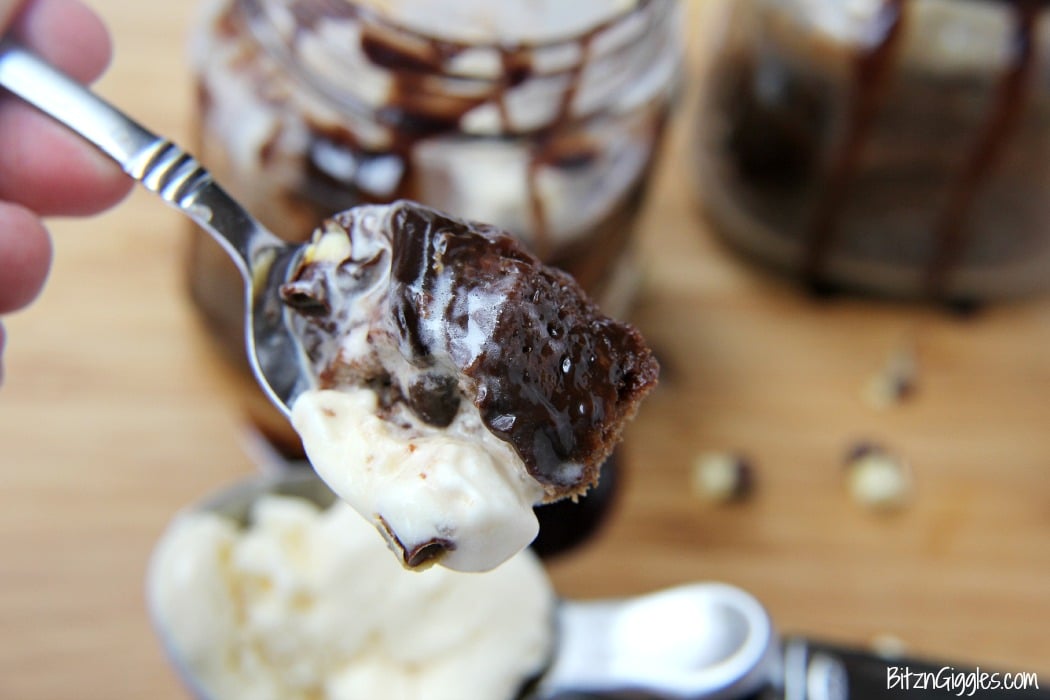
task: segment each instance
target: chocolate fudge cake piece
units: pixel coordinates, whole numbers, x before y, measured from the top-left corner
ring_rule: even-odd
[[[612,450],[641,401],[657,382],[658,365],[640,333],[629,325],[604,316],[570,275],[541,263],[508,234],[492,226],[458,219],[413,202],[399,201],[390,205],[358,207],[330,218],[317,231],[297,271],[282,290],[283,300],[298,313],[304,347],[318,378],[318,391],[306,393],[307,404],[316,393],[369,391],[384,432],[413,445],[418,438],[439,436],[484,446],[495,462],[517,462],[500,480],[514,482],[522,505],[580,495],[599,480],[599,467]],[[442,555],[461,547],[459,528],[438,515],[433,538],[416,543]],[[419,549],[403,539],[385,511],[366,512],[408,560]],[[300,431],[317,470],[328,480],[312,454],[309,430]],[[376,440],[369,436],[362,444],[372,448]],[[435,469],[445,469],[436,459],[428,463]],[[360,479],[345,490],[362,489]],[[331,405],[318,414],[331,418]],[[321,431],[331,437],[336,426]],[[524,483],[514,469],[524,469]]]

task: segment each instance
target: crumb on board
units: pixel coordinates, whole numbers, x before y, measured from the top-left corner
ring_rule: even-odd
[[[914,340],[906,339],[893,348],[878,371],[869,378],[862,387],[861,396],[865,403],[873,408],[882,410],[894,407],[913,397],[918,384],[918,363]]]
[[[888,633],[883,633],[875,636],[871,639],[869,645],[873,653],[883,659],[890,660],[903,658],[907,654],[908,650],[907,644],[898,636]]]

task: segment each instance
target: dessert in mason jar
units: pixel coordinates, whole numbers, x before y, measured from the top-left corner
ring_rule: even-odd
[[[381,532],[407,568],[437,564],[463,571],[488,571],[528,545],[538,534],[533,505],[581,495],[598,482],[600,469],[657,379],[659,366],[638,330],[602,314],[570,275],[527,254],[516,237],[489,225],[453,218],[411,201],[361,206],[324,221],[280,295],[295,313],[293,326],[318,382],[294,400],[290,414],[312,465],[329,486]]]
[[[480,576],[436,568],[423,572],[406,571],[390,556],[380,537],[350,508],[339,501],[325,510],[300,497],[266,494],[253,503],[246,524],[210,511],[189,511],[175,518],[156,548],[149,568],[148,597],[154,622],[172,658],[197,697],[209,700],[381,700],[513,700],[546,667],[554,648],[554,591],[538,559],[526,549],[496,570]]]
[[[798,276],[818,289],[846,288],[888,295],[967,302],[1044,292],[1050,287],[1050,236],[1046,224],[1050,217],[1050,91],[1044,78],[1050,63],[1050,4],[1040,0],[849,0],[841,2],[745,0],[732,3],[707,75],[696,127],[700,198],[715,230],[741,250]]]
[[[303,240],[324,218],[357,204],[413,199],[453,214],[497,225],[518,235],[540,259],[568,270],[611,313],[623,312],[631,283],[630,235],[681,68],[679,8],[674,0],[483,1],[479,0],[208,0],[190,44],[199,95],[199,152],[204,163],[226,187],[274,232],[291,240]],[[191,250],[191,288],[198,307],[234,352],[240,349],[240,295],[232,268],[206,236],[197,236]]]

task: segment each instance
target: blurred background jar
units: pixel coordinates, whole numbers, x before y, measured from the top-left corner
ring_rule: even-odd
[[[496,224],[520,236],[538,256],[571,272],[612,314],[624,311],[631,232],[681,67],[680,24],[675,0],[596,0],[492,3],[481,0],[209,0],[190,44],[199,92],[199,153],[204,164],[265,224],[287,240],[305,240],[322,219],[356,204],[412,198],[456,215]],[[190,255],[191,289],[197,306],[236,355],[241,356],[241,295],[234,269],[207,236],[196,234]]]
[[[705,77],[696,128],[700,199],[714,230],[744,253],[797,276],[818,290],[850,289],[894,296],[968,302],[1045,292],[1050,286],[1050,35],[1050,4],[1043,0],[737,0],[729,4]]]

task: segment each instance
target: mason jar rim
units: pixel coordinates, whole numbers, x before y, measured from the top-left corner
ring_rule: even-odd
[[[496,39],[489,41],[476,41],[464,38],[445,37],[412,27],[356,0],[324,0],[325,6],[345,8],[364,21],[392,32],[462,49],[469,48],[489,49],[534,50],[574,45],[588,34],[599,33],[608,28],[615,26],[633,15],[641,13],[651,6],[665,5],[669,7],[674,4],[674,0],[638,0],[634,6],[611,15],[581,32],[571,35],[563,35],[549,40],[506,42]],[[258,7],[267,4],[267,0],[249,0]],[[351,17],[348,13],[340,17]]]
[[[420,94],[469,96],[489,92],[498,87],[513,88],[519,80],[562,80],[597,62],[615,61],[624,53],[632,65],[644,66],[654,61],[668,45],[659,39],[665,34],[664,26],[673,21],[679,0],[639,0],[633,7],[573,38],[550,43],[525,43],[512,45],[438,41],[442,45],[452,47],[448,56],[438,56],[432,65],[385,65],[373,62],[372,67],[395,76],[412,76]],[[375,120],[398,129],[403,127],[401,112],[370,103],[357,92],[351,81],[335,80],[303,64],[294,47],[300,33],[297,26],[289,36],[283,35],[270,9],[268,0],[233,0],[240,6],[249,35],[295,79],[334,107],[367,120]],[[598,40],[617,31],[619,25],[627,28],[626,35],[614,35],[596,50],[579,50],[572,64],[552,70],[535,69],[532,63],[539,52],[581,45],[588,34]],[[449,70],[447,64],[457,47],[466,50],[478,49],[497,52],[499,72],[486,74]],[[378,14],[361,8],[346,18],[385,31],[390,27],[417,41],[431,41],[430,37],[403,27]],[[530,61],[522,64],[524,75],[514,76],[515,63],[506,56]],[[352,0],[325,0],[341,7],[353,5]],[[570,121],[588,120],[594,114],[576,114]],[[545,128],[511,129],[516,134],[524,134]],[[632,25],[631,17],[639,17],[637,26]],[[374,21],[384,22],[378,25],[366,24]],[[641,36],[648,41],[636,41]]]
[[[623,25],[634,16],[642,16],[654,24],[673,11],[678,0],[639,0],[633,7],[616,13],[582,32],[546,41],[503,42],[498,40],[488,41],[473,41],[465,39],[447,38],[409,27],[382,13],[351,0],[326,0],[325,4],[351,9],[353,14],[339,16],[349,19],[353,17],[364,26],[373,26],[388,35],[402,37],[410,41],[423,42],[445,48],[450,54],[457,51],[484,50],[511,56],[529,56],[582,46],[591,37],[596,37]],[[272,48],[280,41],[267,0],[236,0],[247,12],[250,27],[258,40]],[[399,66],[398,70],[419,73],[442,79],[470,82],[491,82],[503,80],[505,71],[487,74],[468,71],[446,71],[444,66],[435,65],[433,73],[423,70],[422,66]],[[596,53],[588,52],[573,63],[551,70],[532,70],[531,75],[538,77],[552,77],[572,73],[588,60],[610,56],[630,48],[630,43],[618,42],[610,50]],[[259,20],[264,21],[267,26],[261,26]]]

